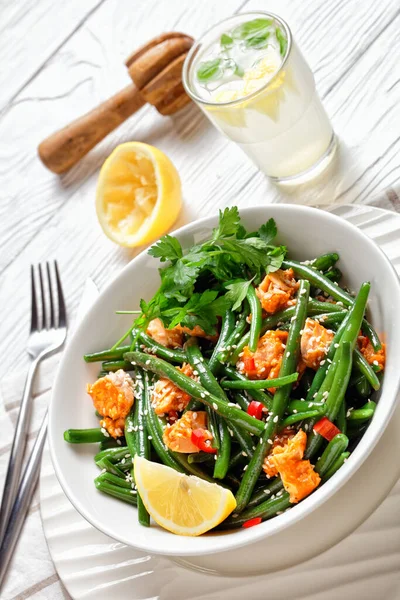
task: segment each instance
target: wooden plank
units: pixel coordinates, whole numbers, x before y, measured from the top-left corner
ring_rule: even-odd
[[[257,2],[193,3],[189,0],[170,2],[168,12],[159,0],[139,1],[128,15],[121,0],[110,0],[96,12],[19,96],[0,122],[0,139],[8,141],[0,149],[2,183],[0,209],[0,304],[8,317],[3,323],[3,335],[0,343],[3,369],[25,368],[27,361],[23,348],[28,328],[29,299],[28,272],[30,262],[58,257],[60,264],[70,312],[76,307],[86,276],[92,276],[103,287],[136,253],[115,246],[102,234],[96,220],[93,204],[97,173],[104,159],[116,144],[133,139],[152,143],[168,153],[181,174],[186,206],[179,223],[210,214],[229,204],[244,206],[285,201],[309,204],[362,201],[392,186],[398,176],[398,138],[394,124],[400,118],[400,87],[396,79],[396,52],[400,43],[397,34],[397,4],[387,0],[379,5],[358,1],[353,3],[309,0],[301,4],[272,0],[264,5],[287,18],[302,49],[316,75],[317,85],[341,141],[338,160],[324,176],[308,185],[289,189],[271,185],[236,146],[217,132],[194,105],[171,118],[163,118],[151,108],[145,108],[95,149],[82,163],[62,178],[57,178],[45,170],[35,156],[35,146],[44,136],[127,83],[123,61],[133,48],[161,31],[177,29],[197,36],[212,23],[240,8],[259,9]]]
[[[105,0],[69,0],[65,2],[54,2],[50,0],[14,0],[10,2],[1,2],[0,40],[1,74],[2,84],[0,88],[0,107],[4,107],[8,103],[22,90],[26,83],[34,78],[48,59],[57,52],[65,42],[101,4]]]

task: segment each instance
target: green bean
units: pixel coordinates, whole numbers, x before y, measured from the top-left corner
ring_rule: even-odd
[[[265,391],[254,389],[246,389],[247,393],[255,400],[261,402],[266,408],[270,409],[272,405],[273,398],[271,394]],[[247,377],[243,375],[234,369],[230,367],[224,366],[222,370],[223,374],[231,380],[236,381],[246,382],[248,381]]]
[[[108,371],[100,370],[97,376],[98,379],[106,376],[110,373],[106,372]]]
[[[214,455],[209,453],[203,452],[200,452],[196,453],[188,454],[187,457],[188,463],[191,464],[196,463],[196,464],[205,462],[210,463],[210,462],[214,463]]]
[[[125,425],[124,429],[125,437],[129,451],[132,458],[134,458],[137,453],[137,440],[138,418],[139,403],[136,398],[125,420]],[[136,382],[140,381],[137,377]]]
[[[283,429],[292,425],[298,422],[306,419],[310,419],[316,417],[321,417],[323,413],[320,409],[310,410],[312,409],[287,416],[281,423],[280,428]]]
[[[295,414],[299,412],[304,412],[310,409],[313,410],[317,410],[317,409],[321,410],[321,414],[324,414],[325,406],[323,402],[316,402],[312,401],[308,402],[303,399],[301,400],[292,400],[287,407],[286,413],[291,414]]]
[[[329,479],[341,468],[344,463],[349,457],[350,456],[350,452],[343,452],[337,459],[334,463],[327,471],[322,478],[321,484],[325,483],[328,479]]]
[[[109,459],[111,462],[116,463],[128,454],[129,454],[129,450],[127,446],[118,446],[120,447],[111,448],[101,451],[94,456],[94,461],[96,462],[100,460],[105,457]]]
[[[249,509],[260,504],[270,497],[275,495],[279,492],[284,489],[282,481],[280,477],[276,476],[266,485],[260,488],[256,491],[252,495],[250,500],[247,505],[248,510]]]
[[[249,337],[249,348],[252,353],[256,351],[260,335],[262,323],[262,310],[260,301],[257,296],[255,289],[252,285],[249,285],[247,293],[247,299],[249,303],[251,315],[251,319]]]
[[[335,334],[330,345],[325,359],[319,367],[315,375],[312,383],[308,393],[306,397],[306,401],[309,402],[313,400],[318,392],[325,379],[326,375],[336,351],[336,346],[340,341],[343,333],[347,325],[349,318],[349,312]]]
[[[94,428],[92,429],[69,429],[64,432],[64,440],[69,443],[77,444],[103,442],[109,438],[109,434],[107,435],[104,434],[102,429],[98,428]]]
[[[323,275],[306,265],[303,265],[294,261],[286,260],[282,264],[283,268],[292,268],[298,274],[308,280],[315,285],[319,286],[322,290],[328,293],[338,302],[342,302],[345,306],[350,307],[355,303],[355,298]],[[379,337],[373,328],[364,318],[360,326],[365,336],[369,338],[375,351],[379,351],[382,347]]]
[[[361,438],[361,437],[365,432],[369,425],[369,423],[367,422],[349,422],[348,425],[346,434],[352,442],[353,440]]]
[[[333,267],[324,273],[325,277],[329,279],[334,282],[338,282],[342,279],[343,275],[342,271],[338,268],[337,267]]]
[[[97,463],[95,464],[101,469],[105,469],[107,472],[111,473],[116,476],[120,477],[124,479],[125,475],[123,471],[119,469],[119,467],[111,462],[108,458],[105,457],[95,462]]]
[[[202,469],[194,463],[188,463],[188,455],[182,453],[174,452],[173,451],[172,455],[181,466],[185,472],[198,477],[202,479],[211,483],[215,483],[215,480]]]
[[[335,252],[327,253],[320,256],[312,261],[310,266],[315,269],[325,271],[329,269],[334,266],[339,259],[339,255]]]
[[[111,372],[115,372],[121,369],[125,371],[132,371],[132,365],[128,362],[123,360],[119,360],[117,361],[113,361],[103,362],[102,364],[102,370],[108,373]]]
[[[137,384],[139,384],[139,393],[136,401],[138,405],[137,418],[137,433],[135,446],[137,455],[148,460],[150,457],[150,448],[147,428],[145,410],[146,412],[148,389],[149,385],[147,372],[143,372],[142,378],[142,382],[137,375]],[[150,516],[139,494],[137,498],[138,510],[138,519],[140,524],[146,526],[150,526]],[[136,455],[132,455],[133,460]]]
[[[346,450],[349,443],[349,439],[343,433],[339,433],[331,440],[329,442],[324,451],[322,455],[318,460],[315,465],[315,471],[322,477],[326,474],[342,453]]]
[[[136,506],[137,504],[137,494],[135,490],[128,490],[118,486],[113,485],[105,481],[99,480],[98,477],[95,481],[96,488],[101,492],[112,496],[130,504]]]
[[[119,462],[114,464],[114,466],[118,468],[125,473],[131,471],[133,467],[133,460],[130,456],[130,458],[124,458],[120,461]]]
[[[373,416],[375,412],[376,408],[376,403],[372,401],[368,401],[365,405],[358,409],[354,409],[350,410],[346,420],[350,423],[355,422],[364,422],[370,420]]]
[[[230,406],[218,397],[211,394],[198,383],[185,375],[168,363],[161,359],[136,351],[125,354],[126,359],[137,364],[161,377],[165,377],[177,385],[182,390],[201,401],[202,403],[212,407],[217,413],[229,420],[235,422],[251,433],[260,436],[264,429],[263,423],[252,417],[240,409]]]
[[[151,351],[151,353],[171,362],[179,364],[182,364],[186,359],[185,353],[179,349],[171,349],[164,346],[152,338],[144,332],[140,332],[138,340]],[[126,353],[129,349],[125,351]]]
[[[109,472],[105,472],[96,477],[95,481],[106,482],[119,487],[127,489],[132,489],[132,485],[131,482],[126,479],[116,476]]]
[[[235,326],[235,313],[229,308],[226,312],[224,316],[222,321],[222,325],[219,337],[209,361],[208,366],[211,372],[215,374],[220,366],[219,355],[222,349],[224,349],[231,334]]]
[[[249,433],[238,426],[234,423],[230,422],[226,425],[228,425],[228,430],[231,430],[234,436],[240,444],[241,450],[246,456],[250,458],[253,454],[254,446],[252,439]]]
[[[348,314],[348,309],[342,309],[344,310],[339,310],[335,312],[332,312],[317,314],[313,317],[315,321],[319,322],[319,323],[325,327],[331,327],[335,328],[345,319]]]
[[[194,398],[192,398],[186,407],[183,412],[192,411],[197,412],[195,411],[203,410],[203,405],[201,402]]]
[[[330,421],[334,422],[339,412],[341,404],[344,400],[345,395],[350,377],[352,368],[352,350],[351,341],[342,340],[338,353],[339,363],[334,373],[334,377],[326,401],[326,406],[325,415]],[[312,458],[319,450],[323,442],[323,437],[314,431],[312,431],[308,439],[307,448],[305,454],[306,458]]]
[[[190,338],[185,347],[188,359],[194,370],[198,373],[200,382],[206,391],[218,397],[228,405],[228,399],[225,393],[220,386],[202,355],[197,342],[196,338]],[[217,418],[217,423],[219,444],[217,458],[215,462],[214,473],[214,477],[223,480],[227,473],[229,465],[231,444],[231,439],[226,422],[221,418]],[[208,419],[212,418],[212,407],[207,406],[207,411],[211,412]]]
[[[85,354],[83,358],[88,363],[94,362],[111,361],[122,359],[124,353],[128,352],[130,349],[130,345],[125,345],[127,346],[122,346],[118,347],[114,350],[109,349],[94,353]]]
[[[232,352],[236,350],[236,347],[244,332],[248,326],[247,318],[248,314],[248,310],[243,310],[239,315],[234,328],[223,347],[219,352],[217,358],[220,363],[225,363],[228,359]]]
[[[244,460],[245,462],[245,457],[243,456],[242,451],[240,448],[231,458],[230,460],[229,467],[228,471],[231,471],[241,464],[243,465]]]
[[[248,407],[250,403],[250,402],[245,395],[237,391],[234,395],[234,399],[236,403],[240,406],[241,409],[247,412]]]
[[[240,487],[236,495],[236,499],[237,503],[236,512],[241,512],[247,504],[253,492],[255,484],[261,471],[264,459],[272,444],[272,440],[279,426],[279,422],[282,418],[285,412],[289,397],[292,387],[292,383],[278,389],[274,396],[271,410],[263,433],[261,437],[261,442],[257,444],[256,449],[242,479]],[[300,284],[296,305],[295,315],[290,327],[288,338],[285,351],[280,368],[279,376],[283,377],[296,371],[301,336],[300,331],[303,329],[306,317],[310,286],[308,282],[303,280]]]
[[[359,396],[363,398],[367,398],[371,395],[372,389],[365,376],[364,375],[360,375],[357,380],[355,384],[355,387],[357,392]]]
[[[369,364],[358,348],[355,348],[353,356],[354,365],[360,373],[364,375],[368,382],[374,390],[378,390],[380,387],[380,381],[372,367]]]
[[[285,377],[280,377],[272,379],[262,380],[243,380],[231,381],[223,380],[221,383],[222,387],[226,389],[235,389],[252,390],[256,389],[261,390],[269,388],[278,388],[288,384],[296,382],[298,378],[298,374],[297,372]]]
[[[342,402],[337,416],[336,423],[337,426],[341,433],[346,434],[347,429],[346,412],[346,403]]]
[[[118,444],[116,439],[111,437],[109,437],[102,441],[99,446],[99,451],[105,450],[111,448],[116,448],[116,447],[122,445],[120,444]],[[125,443],[122,444],[123,445],[125,446]]]

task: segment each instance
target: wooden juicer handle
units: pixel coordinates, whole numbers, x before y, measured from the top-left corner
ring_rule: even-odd
[[[176,32],[170,32],[153,39],[130,56],[126,62],[132,83],[96,108],[45,139],[38,147],[39,157],[47,168],[57,174],[61,174],[73,166],[107,135],[147,103],[153,104],[162,115],[170,115],[177,111],[190,101],[184,90],[182,82],[182,67],[186,56],[193,43],[192,37]]]

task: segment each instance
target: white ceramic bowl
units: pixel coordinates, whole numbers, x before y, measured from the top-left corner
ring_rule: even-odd
[[[110,347],[129,326],[130,317],[114,315],[116,310],[129,310],[137,307],[140,298],[149,298],[159,285],[158,262],[144,252],[127,265],[102,293],[74,334],[64,354],[53,390],[49,419],[49,439],[52,458],[57,476],[67,496],[79,512],[93,525],[106,534],[124,543],[152,553],[167,555],[190,556],[222,552],[253,543],[290,526],[319,506],[340,489],[366,459],[382,434],[394,410],[399,383],[398,358],[400,354],[400,285],[396,274],[388,259],[375,243],[352,225],[336,216],[316,209],[287,205],[273,205],[240,210],[242,219],[247,229],[254,230],[272,216],[277,222],[280,242],[287,243],[292,258],[303,260],[334,250],[340,253],[340,266],[351,289],[357,289],[363,281],[369,280],[372,285],[369,306],[371,320],[378,331],[382,333],[387,345],[387,363],[378,407],[370,426],[350,458],[334,477],[302,502],[283,514],[252,528],[205,535],[197,538],[175,536],[155,525],[145,528],[138,525],[135,509],[97,492],[92,481],[99,471],[93,461],[94,447],[90,445],[69,445],[63,441],[63,431],[68,428],[81,428],[98,426],[91,401],[85,392],[86,383],[94,380],[99,368],[97,364],[87,365],[82,358],[82,354]],[[175,232],[185,248],[207,238],[218,219],[214,216],[193,223]]]

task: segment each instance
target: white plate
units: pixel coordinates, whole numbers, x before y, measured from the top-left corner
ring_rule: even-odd
[[[151,557],[115,541],[96,530],[83,519],[66,498],[56,478],[47,449],[44,455],[41,476],[41,513],[50,551],[59,575],[72,597],[105,600],[111,597],[134,600],[157,598],[164,600],[197,599],[210,600],[228,598],[232,600],[243,596],[243,587],[246,586],[246,596],[254,600],[264,598],[267,584],[269,600],[282,600],[282,584],[287,596],[312,600],[336,600],[339,593],[355,599],[372,600],[378,593],[381,598],[399,598],[398,574],[400,567],[400,519],[399,484],[377,512],[355,533],[321,556],[293,569],[287,567],[321,552],[349,534],[378,506],[400,474],[399,448],[400,432],[400,409],[397,409],[388,428],[368,460],[338,494],[307,518],[308,525],[305,534],[300,522],[291,529],[291,540],[282,540],[282,533],[278,535],[272,551],[265,546],[262,554],[264,567],[269,571],[281,569],[286,570],[268,577],[239,578],[213,577],[187,570],[162,557]],[[335,208],[334,212],[351,221],[378,242],[400,272],[400,219],[398,215],[370,207],[352,206]],[[211,569],[225,569],[223,555],[218,554],[211,557]],[[254,562],[256,555],[252,547],[251,552],[241,551],[241,561]],[[202,563],[197,556],[190,566],[210,568],[210,564]],[[236,567],[235,574],[241,574]]]
[[[63,433],[66,428],[96,426],[96,420],[90,400],[85,392],[86,382],[96,380],[98,366],[85,364],[81,357],[84,351],[89,352],[114,342],[131,323],[131,317],[127,314],[128,321],[122,322],[123,317],[113,315],[114,311],[138,306],[141,297],[149,298],[159,286],[158,262],[144,251],[124,268],[101,294],[73,335],[63,355],[53,389],[49,412],[49,445],[57,476],[66,494],[82,516],[104,533],[124,543],[149,553],[173,556],[209,555],[213,553],[230,551],[262,540],[288,528],[308,515],[335,494],[354,474],[372,451],[385,429],[395,408],[400,382],[397,358],[400,354],[400,282],[394,269],[382,251],[359,229],[345,220],[315,208],[286,205],[270,205],[240,210],[243,223],[252,231],[272,216],[276,220],[281,241],[290,240],[290,255],[294,258],[304,259],[334,249],[340,254],[340,263],[348,285],[357,290],[363,281],[371,280],[369,305],[372,321],[379,331],[384,332],[389,349],[382,386],[379,395],[381,399],[369,427],[346,463],[332,478],[297,505],[279,515],[252,528],[241,528],[228,532],[215,531],[199,537],[176,536],[155,524],[148,528],[142,527],[132,516],[132,507],[121,502],[116,510],[114,500],[98,492],[92,482],[98,471],[93,461],[93,448],[83,445],[73,447],[64,442]],[[208,239],[212,230],[218,223],[218,215],[191,223],[177,231],[176,235],[185,249],[200,240]]]

